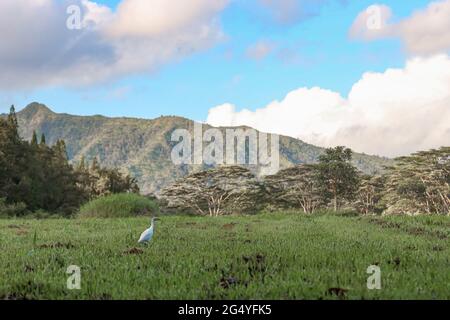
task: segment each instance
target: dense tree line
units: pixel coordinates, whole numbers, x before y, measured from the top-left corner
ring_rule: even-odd
[[[161,195],[164,203],[179,210],[191,210],[199,214],[214,216],[231,213],[248,213],[264,208],[272,210],[289,209],[299,209],[310,215],[320,209],[330,209],[336,211],[340,209],[356,210],[361,214],[443,214],[450,215],[450,148],[446,147],[396,159],[395,164],[387,168],[383,174],[370,176],[358,171],[352,164],[352,151],[344,147],[328,148],[315,165],[301,165],[282,170],[275,175],[266,177],[260,181],[247,169],[236,167],[222,167],[191,175],[164,189]]]
[[[95,158],[90,169],[86,169],[84,160],[75,169],[68,161],[65,142],[59,139],[53,146],[47,145],[44,134],[38,139],[35,131],[30,142],[22,140],[18,132],[18,124],[14,108],[12,106],[7,119],[0,119],[0,207],[6,210],[12,208],[21,208],[14,213],[22,214],[39,210],[66,215],[70,214],[77,210],[81,204],[93,198],[110,193],[129,192],[139,192],[136,181],[128,176],[124,176],[116,169],[106,169],[99,166]]]
[[[280,208],[298,208],[308,213],[312,213],[316,210],[332,202],[335,210],[339,209],[346,201],[353,200],[358,186],[358,173],[355,167],[351,164],[352,154],[351,150],[341,147],[327,150],[325,154],[320,157],[318,164],[299,166],[281,171],[276,175],[267,177],[263,180],[258,180],[256,176],[247,169],[236,166],[224,166],[190,175],[163,190],[161,196],[163,203],[169,208],[177,210],[190,211],[203,215],[216,216],[233,213],[253,213],[265,207]]]
[[[321,208],[337,210],[341,208],[356,210],[361,214],[405,214],[409,215],[426,214],[441,214],[450,215],[450,147],[416,153],[410,156],[396,159],[394,165],[386,168],[383,174],[370,176],[357,171],[351,164],[352,150],[341,147],[328,149],[316,165],[302,165],[281,171],[276,175],[265,179],[268,188],[277,192],[271,192],[270,204],[278,204],[283,200],[282,206],[301,209],[307,213],[312,213]]]

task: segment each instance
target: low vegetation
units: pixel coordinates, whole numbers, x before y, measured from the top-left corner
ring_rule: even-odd
[[[126,194],[115,194],[101,197],[91,201],[81,207],[79,212],[78,217],[83,218],[117,218],[134,217],[147,215],[154,215],[159,212],[158,205],[152,200],[136,194],[130,193]]]
[[[150,224],[147,218],[31,220],[0,220],[0,299],[317,299],[450,299],[450,273],[446,272],[450,255],[450,221],[448,217],[438,216],[409,217],[405,216],[376,217],[372,216],[349,217],[329,211],[311,216],[284,212],[241,217],[237,216],[216,217],[164,216],[157,225],[153,241],[148,247],[136,245],[138,236]],[[81,268],[81,290],[69,290],[66,285],[69,275],[65,272],[71,264]],[[381,290],[367,290],[368,269],[372,264],[381,268]]]

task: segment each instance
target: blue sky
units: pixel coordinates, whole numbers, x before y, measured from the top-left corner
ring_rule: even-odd
[[[96,114],[150,118],[166,115],[178,115],[204,121],[210,108],[228,102],[253,110],[264,106],[273,100],[282,98],[290,91],[303,86],[310,87],[317,86],[339,92],[345,97],[354,83],[367,71],[382,71],[391,67],[402,67],[405,62],[405,56],[399,40],[382,40],[374,42],[362,42],[349,39],[348,31],[358,13],[371,5],[372,1],[350,1],[345,6],[336,1],[322,7],[318,15],[288,26],[268,22],[252,9],[251,5],[236,1],[221,13],[220,18],[226,39],[206,50],[161,66],[156,72],[114,79],[106,83],[74,88],[66,87],[37,88],[5,92],[1,93],[2,111],[6,110],[9,103],[14,103],[20,108],[32,101],[38,101],[46,104],[56,111],[83,115]],[[295,61],[281,61],[275,52],[259,62],[245,56],[249,46],[261,40],[275,42],[278,50],[286,50]],[[425,7],[429,1],[419,0],[403,1],[384,1],[394,10],[396,19],[408,16],[416,9]],[[119,1],[97,1],[114,8]]]

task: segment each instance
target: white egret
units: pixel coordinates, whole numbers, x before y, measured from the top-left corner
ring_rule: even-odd
[[[150,228],[146,230],[142,233],[138,242],[139,243],[144,243],[146,244],[150,242],[153,236],[154,232],[155,225],[155,221],[158,221],[159,219],[155,217],[154,216],[151,220],[151,224]]]

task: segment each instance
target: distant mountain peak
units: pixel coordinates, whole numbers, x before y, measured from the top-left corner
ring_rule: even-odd
[[[42,113],[53,114],[53,111],[45,105],[37,102],[33,102],[28,105],[18,113],[22,114],[20,115],[28,116],[33,115],[38,113]]]

